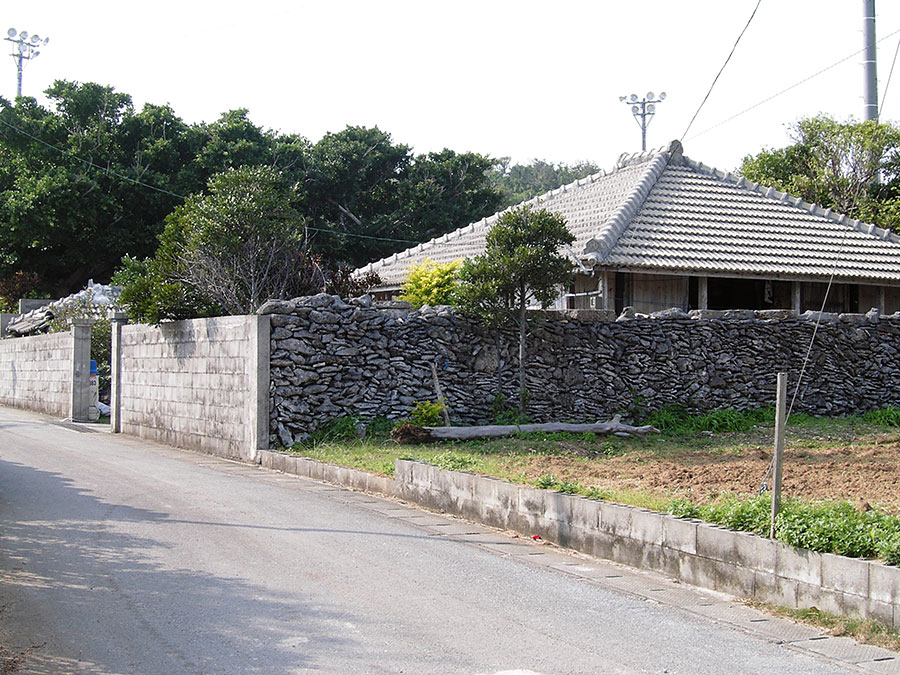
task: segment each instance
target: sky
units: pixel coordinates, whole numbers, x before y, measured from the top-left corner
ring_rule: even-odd
[[[254,123],[284,133],[298,133],[313,141],[351,125],[377,126],[419,154],[448,148],[526,162],[536,159],[570,164],[586,160],[610,169],[622,153],[640,152],[640,128],[621,95],[667,92],[648,128],[648,148],[659,147],[681,138],[687,157],[724,170],[736,169],[745,155],[790,144],[790,124],[801,118],[822,113],[841,119],[863,117],[862,0],[761,0],[757,13],[692,126],[687,128],[758,0],[478,0],[316,0],[193,0],[141,2],[94,0],[33,0],[2,4],[0,26],[51,38],[38,57],[24,64],[23,93],[50,105],[41,93],[57,79],[105,84],[130,95],[138,109],[145,103],[169,104],[186,123],[212,122],[228,109],[247,108]],[[900,66],[886,89],[900,39],[900,3],[876,0],[879,94],[882,121],[900,121]],[[0,96],[13,99],[16,85],[16,62],[9,55],[0,70]]]

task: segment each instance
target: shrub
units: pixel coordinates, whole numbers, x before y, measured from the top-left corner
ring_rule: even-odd
[[[442,401],[435,402],[425,401],[417,401],[411,413],[410,418],[411,422],[419,426],[443,426],[442,413],[446,407]]]
[[[459,260],[448,263],[438,263],[426,257],[421,263],[412,266],[409,270],[402,288],[403,293],[399,298],[412,303],[416,308],[426,305],[448,305],[453,303],[459,280],[459,272],[463,263]]]

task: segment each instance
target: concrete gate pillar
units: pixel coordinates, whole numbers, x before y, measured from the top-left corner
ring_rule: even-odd
[[[111,321],[111,341],[110,364],[111,373],[110,404],[110,432],[115,433],[121,433],[122,385],[122,328],[127,322],[127,315],[122,312],[116,312]]]
[[[72,377],[72,385],[69,418],[73,421],[89,422],[90,392],[90,381],[91,327],[94,322],[94,319],[72,319],[71,324],[71,334],[73,342]]]

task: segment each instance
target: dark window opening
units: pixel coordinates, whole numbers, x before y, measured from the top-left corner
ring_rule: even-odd
[[[708,308],[721,310],[728,309],[762,309],[791,308],[791,282],[757,279],[740,279],[714,278],[710,277],[708,281]]]
[[[689,277],[688,288],[688,310],[699,309],[699,281],[698,277],[692,277]]]

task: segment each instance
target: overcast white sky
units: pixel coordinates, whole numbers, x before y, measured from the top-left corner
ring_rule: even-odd
[[[314,141],[349,124],[379,127],[420,153],[448,147],[527,161],[536,158],[570,163],[587,159],[610,168],[621,153],[640,150],[640,130],[620,94],[668,93],[649,129],[649,147],[661,146],[681,136],[753,9],[757,0],[555,0],[513,0],[241,1],[31,0],[3,5],[0,26],[51,38],[39,57],[25,65],[24,94],[37,96],[56,79],[105,83],[131,95],[136,105],[169,103],[186,122],[212,121],[229,108],[246,107],[253,121],[268,128],[301,134]],[[798,118],[823,112],[841,119],[862,116],[862,0],[762,0],[760,10],[684,142],[686,156],[723,169],[735,169],[744,155],[788,144],[787,125]],[[877,0],[879,98],[883,94],[900,36],[900,2]],[[900,65],[883,103],[882,120],[900,120]],[[846,57],[846,62],[729,122],[716,125]],[[9,55],[0,71],[0,95],[10,99],[15,95],[15,62]]]

